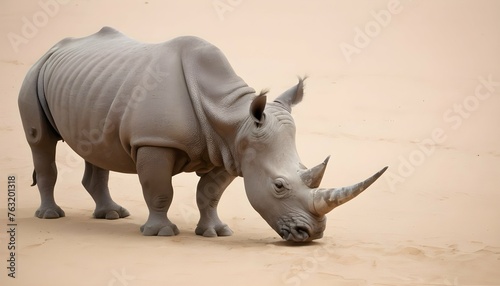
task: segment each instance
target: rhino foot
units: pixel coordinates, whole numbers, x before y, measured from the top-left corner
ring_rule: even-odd
[[[226,224],[221,224],[221,225],[206,227],[202,226],[198,226],[195,231],[196,235],[201,235],[205,237],[229,236],[230,236],[234,233],[233,232]]]
[[[147,223],[143,225],[140,229],[143,235],[146,236],[172,236],[177,235],[179,234],[179,230],[176,225],[170,222],[166,223],[162,223],[152,224]]]
[[[129,211],[124,208],[120,206],[116,205],[116,206],[112,208],[100,209],[98,210],[96,209],[93,214],[93,217],[99,219],[106,219],[111,220],[128,217],[130,215]]]
[[[59,206],[55,205],[56,206],[46,207],[41,207],[35,212],[35,216],[39,218],[48,219],[54,219],[62,217],[65,217],[65,213]]]

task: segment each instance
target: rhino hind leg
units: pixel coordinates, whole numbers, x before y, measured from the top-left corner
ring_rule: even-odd
[[[85,164],[85,170],[82,182],[83,185],[96,203],[96,207],[93,214],[94,218],[115,219],[127,217],[131,214],[127,210],[114,202],[110,195],[108,185],[109,171],[98,167],[86,161]]]
[[[152,147],[140,147],[137,151],[136,165],[139,178],[142,187],[145,200],[149,210],[149,214],[148,219],[144,225],[140,228],[143,235],[148,236],[171,236],[179,234],[178,227],[167,218],[167,213],[173,198],[172,175],[173,175],[176,155],[176,151],[168,148]]]
[[[219,219],[217,211],[217,206],[222,194],[228,185],[233,181],[235,177],[231,175],[223,168],[219,167],[212,170],[209,173],[205,174],[201,177],[197,187],[197,203],[200,213],[200,218],[195,233],[198,235],[202,235],[206,237],[229,236],[233,234],[231,229]]]
[[[34,175],[34,180],[38,186],[41,200],[40,206],[35,213],[35,216],[39,218],[50,219],[64,217],[65,215],[64,211],[56,204],[54,196],[54,188],[57,178],[57,169],[55,161],[55,155],[56,151],[57,139],[49,134],[43,134],[41,139],[35,144],[30,144],[35,168]]]
[[[31,149],[34,166],[33,179],[32,187],[37,184],[41,199],[41,204],[35,213],[35,217],[49,219],[64,217],[65,213],[56,203],[54,197],[54,188],[57,178],[57,170],[55,162],[56,147],[57,143],[60,138],[54,131],[47,119],[40,106],[36,91],[37,86],[36,83],[37,77],[32,74],[27,76],[19,94],[18,104],[23,127],[27,141]]]

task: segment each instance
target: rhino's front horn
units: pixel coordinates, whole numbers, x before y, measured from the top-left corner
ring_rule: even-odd
[[[346,187],[330,189],[315,189],[311,191],[312,197],[310,203],[311,210],[318,215],[324,215],[326,214],[335,208],[354,198],[367,188],[381,176],[385,172],[388,167],[386,167],[381,170],[369,178],[364,181],[354,185]]]
[[[330,156],[328,156],[322,163],[310,169],[304,170],[300,172],[300,176],[305,185],[309,187],[310,188],[315,188],[319,187],[320,184],[327,166]]]

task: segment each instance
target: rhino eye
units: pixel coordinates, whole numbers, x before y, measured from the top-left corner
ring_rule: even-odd
[[[280,180],[276,180],[274,184],[277,190],[279,190],[284,188],[284,185],[282,181]]]
[[[288,192],[290,188],[285,180],[281,178],[277,178],[273,183],[273,186],[275,191],[275,195],[279,198],[282,198],[286,196],[289,192]]]

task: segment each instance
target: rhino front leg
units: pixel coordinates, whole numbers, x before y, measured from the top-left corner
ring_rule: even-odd
[[[130,214],[127,210],[114,202],[110,195],[108,186],[109,174],[109,170],[105,170],[85,161],[85,170],[82,182],[83,185],[96,203],[96,207],[93,216],[96,218],[114,219],[123,218],[129,216]]]
[[[208,173],[203,175],[200,180],[197,187],[197,203],[200,213],[200,219],[195,232],[198,235],[202,235],[206,237],[225,236],[229,236],[233,233],[231,229],[219,219],[217,212],[217,206],[221,196],[228,185],[233,181],[235,177],[229,174],[224,168],[218,167]]]
[[[136,163],[139,179],[142,186],[144,197],[149,210],[149,216],[147,221],[141,228],[142,234],[146,236],[171,236],[179,234],[178,227],[167,218],[167,213],[173,198],[172,175],[176,157],[176,152],[172,149],[156,147],[140,147],[137,152],[137,158]]]

